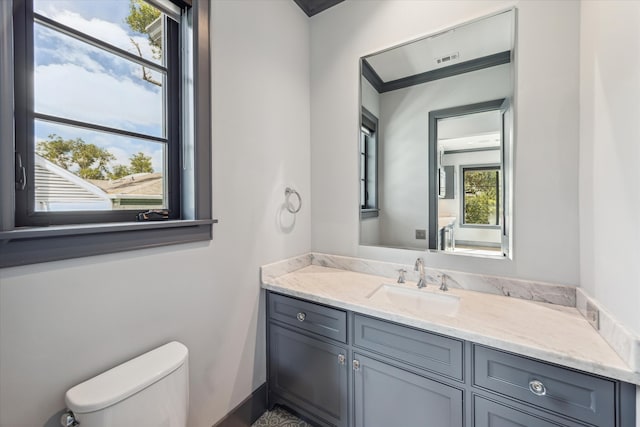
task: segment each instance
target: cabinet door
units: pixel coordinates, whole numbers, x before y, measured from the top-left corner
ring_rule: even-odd
[[[354,369],[355,427],[432,427],[437,426],[462,427],[463,394],[461,390],[364,356],[354,354]]]
[[[269,390],[276,393],[299,408],[338,427],[347,427],[347,398],[348,376],[347,352],[344,348],[321,341],[270,323],[269,370]]]

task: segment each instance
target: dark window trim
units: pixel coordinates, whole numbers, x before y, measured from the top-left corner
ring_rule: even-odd
[[[460,204],[460,220],[458,224],[460,228],[491,229],[501,229],[501,224],[470,224],[465,222],[465,206],[466,194],[464,190],[464,174],[465,170],[477,171],[484,170],[494,170],[501,171],[501,163],[488,164],[460,165]],[[498,180],[497,187],[498,194],[496,200],[496,218],[499,222],[502,214],[500,207],[500,180]]]
[[[180,85],[182,77],[180,63],[180,34],[179,23],[172,18],[166,17],[166,66],[154,64],[100,40],[38,14],[33,9],[33,0],[14,0],[14,31],[23,35],[15,37],[14,72],[16,78],[15,91],[17,95],[15,112],[16,128],[16,150],[19,154],[26,169],[26,189],[15,193],[16,202],[15,221],[16,226],[46,226],[62,224],[78,224],[134,221],[140,209],[127,209],[103,211],[44,212],[36,210],[35,166],[33,161],[36,150],[33,129],[37,118],[57,124],[75,126],[85,129],[132,137],[161,144],[166,147],[165,153],[170,160],[165,171],[166,205],[171,219],[180,219],[181,165],[180,133],[181,129],[181,100]],[[159,138],[144,134],[134,133],[86,122],[73,120],[35,112],[34,99],[34,30],[36,23],[54,31],[93,46],[125,60],[149,67],[166,74],[166,85],[164,91],[166,138]]]
[[[15,181],[14,144],[5,141],[15,141],[13,110],[14,106],[13,37],[13,1],[0,1],[0,142],[0,184],[0,268],[120,252],[140,249],[212,240],[212,225],[218,221],[212,218],[211,128],[210,30],[209,26],[210,4],[205,0],[193,0],[193,5],[194,107],[194,205],[193,218],[173,221],[129,223],[122,223],[45,227],[16,228],[14,211],[15,201]]]

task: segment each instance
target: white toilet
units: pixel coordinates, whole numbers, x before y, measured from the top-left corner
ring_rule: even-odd
[[[188,348],[179,342],[171,342],[111,369],[68,390],[65,397],[66,406],[73,414],[76,424],[68,424],[86,427],[186,427],[188,403]]]

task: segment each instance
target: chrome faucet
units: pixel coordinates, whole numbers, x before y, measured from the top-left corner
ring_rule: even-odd
[[[417,288],[422,288],[426,287],[425,273],[424,268],[424,263],[422,258],[418,258],[415,263],[414,270],[419,272],[419,280],[417,284]]]

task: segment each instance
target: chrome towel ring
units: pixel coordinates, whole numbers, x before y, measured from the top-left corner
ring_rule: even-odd
[[[289,212],[294,214],[299,212],[302,206],[302,200],[300,194],[295,190],[293,188],[287,187],[285,190],[286,201],[286,205],[287,209]],[[295,205],[291,203],[289,199],[292,194],[294,194],[297,198],[298,199],[297,204],[297,208],[295,208]]]

